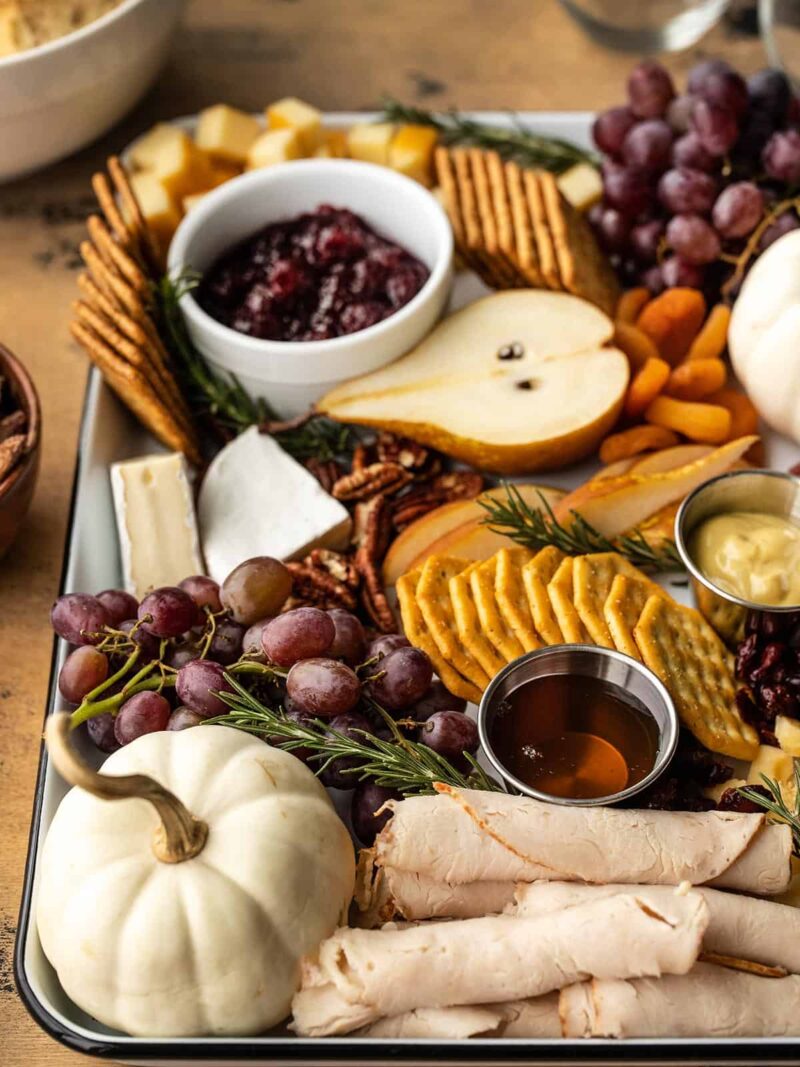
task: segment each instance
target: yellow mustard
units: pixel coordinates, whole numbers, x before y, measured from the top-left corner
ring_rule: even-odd
[[[689,552],[699,570],[719,589],[754,603],[782,607],[800,604],[800,527],[788,518],[768,513],[733,511],[712,516],[701,523],[690,537]]]

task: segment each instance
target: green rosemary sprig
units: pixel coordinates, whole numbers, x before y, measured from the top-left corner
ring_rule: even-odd
[[[467,754],[471,769],[466,775],[455,768],[443,757],[427,746],[406,738],[388,714],[378,708],[392,734],[392,739],[384,739],[365,732],[362,739],[355,739],[330,728],[329,724],[317,718],[302,724],[290,719],[280,710],[273,710],[260,702],[232,676],[225,676],[235,690],[234,694],[220,694],[230,708],[229,713],[206,722],[230,726],[268,739],[271,744],[291,752],[298,749],[311,750],[316,774],[320,773],[334,760],[345,757],[351,765],[346,772],[359,780],[368,779],[379,785],[410,795],[434,793],[433,783],[440,782],[456,787],[501,792],[502,788]]]
[[[266,399],[252,399],[233,374],[226,378],[212,372],[202,355],[197,351],[188,334],[179,305],[181,298],[199,284],[199,275],[187,272],[177,277],[163,276],[155,290],[156,303],[164,326],[167,344],[187,390],[191,408],[205,412],[224,429],[238,434],[252,425],[264,423],[276,417]],[[273,435],[281,447],[296,459],[303,460],[314,456],[324,461],[349,453],[352,449],[352,434],[350,429],[318,415],[299,428]]]
[[[584,162],[596,166],[599,161],[597,155],[563,139],[537,134],[527,127],[514,114],[512,128],[478,122],[451,110],[445,113],[435,113],[421,108],[405,105],[392,98],[385,98],[382,109],[382,121],[414,124],[434,127],[439,133],[441,142],[446,145],[464,144],[496,151],[506,160],[514,160],[522,166],[546,169],[557,174],[578,163]]]
[[[205,411],[225,429],[238,433],[255,423],[261,422],[270,416],[269,406],[263,401],[252,399],[233,375],[226,379],[213,373],[190,339],[179,305],[181,298],[199,284],[199,276],[187,272],[177,277],[163,276],[155,288],[156,303],[164,326],[167,345],[175,361],[176,367],[187,389],[191,408]]]
[[[776,820],[788,824],[792,830],[793,851],[796,856],[800,857],[800,762],[796,761],[794,765],[794,773],[796,796],[794,808],[790,808],[784,800],[779,783],[763,774],[761,776],[763,784],[771,795],[767,798],[751,787],[740,787],[737,791],[748,800],[762,808]]]
[[[640,530],[636,530],[614,539],[607,538],[576,512],[572,511],[573,520],[568,527],[559,522],[546,498],[539,492],[541,507],[528,505],[516,485],[504,483],[505,497],[497,499],[488,496],[477,501],[488,514],[481,522],[495,532],[505,535],[524,547],[536,550],[552,545],[569,555],[614,551],[624,556],[638,567],[661,572],[683,570],[683,565],[674,542],[668,539],[655,546],[650,544]]]

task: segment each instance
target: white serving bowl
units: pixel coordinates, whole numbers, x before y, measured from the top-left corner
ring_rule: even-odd
[[[68,155],[100,136],[123,116],[147,90],[163,64],[185,0],[122,0],[119,6],[79,30],[32,49],[0,59],[0,181],[8,181],[41,168]]]
[[[272,222],[287,220],[325,204],[347,208],[359,215],[381,235],[391,239],[419,258],[430,270],[429,278],[412,300],[389,317],[361,331],[329,340],[289,342],[258,339],[238,332],[210,317],[189,292],[180,303],[193,343],[215,370],[234,374],[251,396],[264,397],[282,418],[301,413],[339,382],[377,369],[411,349],[432,329],[448,301],[452,280],[453,238],[449,221],[435,197],[420,184],[385,167],[348,160],[312,159],[281,164],[247,173],[210,192],[183,218],[170,246],[168,264],[171,275],[187,270],[203,273],[223,253]]]

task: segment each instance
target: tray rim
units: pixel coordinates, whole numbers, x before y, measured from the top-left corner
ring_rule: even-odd
[[[87,1055],[129,1063],[172,1062],[261,1063],[314,1065],[374,1063],[377,1058],[410,1064],[437,1063],[443,1066],[464,1064],[513,1064],[534,1059],[543,1064],[644,1063],[653,1065],[678,1063],[720,1067],[749,1063],[766,1064],[800,1063],[800,1038],[550,1039],[471,1038],[467,1040],[351,1038],[249,1037],[227,1038],[170,1038],[156,1039],[111,1035],[91,1038],[61,1022],[40,1000],[26,974],[25,955],[32,922],[34,877],[40,842],[43,801],[49,762],[43,739],[40,747],[13,960],[14,977],[20,1000],[39,1027],[65,1047]],[[93,366],[87,376],[82,405],[75,465],[57,594],[64,593],[74,546],[79,491],[85,467],[87,438],[101,388],[105,388],[98,370]],[[528,123],[589,123],[594,111],[504,111],[479,110],[466,112],[469,116],[504,125],[517,117]],[[58,698],[57,680],[60,643],[54,634],[43,723]],[[343,124],[375,117],[375,111],[325,112],[325,125]],[[197,120],[194,114],[166,120],[188,128]]]

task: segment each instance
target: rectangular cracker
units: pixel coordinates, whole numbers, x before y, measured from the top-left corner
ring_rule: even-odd
[[[488,676],[492,679],[506,664],[506,660],[499,655],[495,647],[483,633],[473,595],[470,581],[471,575],[475,568],[480,565],[480,560],[470,565],[450,580],[449,589],[460,640],[465,647],[480,664]]]
[[[495,556],[478,564],[470,573],[470,583],[482,631],[504,660],[510,662],[523,654],[525,650],[500,612],[495,592],[497,560]]]
[[[476,703],[480,701],[481,691],[456,671],[441,654],[437,644],[428,630],[416,599],[416,591],[421,572],[419,569],[402,575],[395,584],[404,632],[411,643],[428,655],[439,678],[449,691],[460,698]]]
[[[472,147],[469,151],[470,167],[483,240],[483,247],[499,284],[506,288],[518,287],[525,283],[513,264],[501,250],[491,188],[488,174],[486,154],[483,150]]]
[[[485,248],[483,232],[469,154],[470,150],[466,148],[454,148],[449,151],[454,167],[464,231],[464,244],[466,255],[472,267],[488,285],[494,288],[501,287],[503,283],[494,260]]]
[[[650,584],[620,572],[613,580],[603,607],[604,618],[615,648],[620,652],[642,663],[642,657],[634,637],[634,629],[649,597],[655,593]]]
[[[604,615],[604,606],[616,576],[622,574],[654,587],[653,583],[639,569],[618,553],[606,552],[589,554],[576,557],[573,570],[574,604],[581,621],[593,642],[601,647],[614,648],[615,644]],[[655,588],[649,590],[654,593]]]
[[[733,658],[709,624],[698,612],[657,594],[649,597],[634,630],[634,637],[643,661],[668,687],[682,722],[704,746],[712,751],[734,758],[751,761],[758,751],[759,740],[755,730],[742,719],[735,702],[736,687],[733,670]]]
[[[434,152],[434,165],[437,182],[441,190],[443,203],[453,230],[454,239],[458,252],[468,269],[475,269],[466,244],[466,237],[458,187],[453,160],[448,149],[440,145]]]
[[[518,284],[523,285],[527,283],[518,265],[514,235],[514,229],[503,161],[496,151],[484,152],[485,166],[497,235],[497,246],[499,251],[513,268],[518,278]]]
[[[442,655],[463,676],[481,690],[487,686],[490,679],[479,663],[459,640],[449,588],[449,580],[470,565],[468,560],[436,555],[431,555],[422,568],[416,592],[416,598],[427,627],[437,644]]]
[[[599,247],[587,221],[565,198],[559,189],[555,178],[550,172],[540,171],[538,177],[545,213],[553,244],[559,274],[564,288],[569,292],[593,303],[612,317],[619,298],[619,284],[609,261]]]
[[[552,237],[546,215],[538,171],[527,170],[523,172],[523,178],[539,260],[540,268],[546,287],[558,291],[563,290],[563,284],[560,276]]]
[[[504,169],[508,197],[514,234],[515,258],[519,269],[530,286],[536,288],[544,287],[544,280],[541,269],[535,237],[521,170],[517,163],[507,162]]]
[[[565,557],[563,553],[554,546],[547,546],[539,551],[523,568],[522,576],[536,630],[546,645],[556,645],[565,643],[565,638],[554,614],[547,591],[547,586]]]
[[[532,557],[529,551],[519,548],[502,548],[496,555],[495,594],[499,610],[526,653],[543,646],[543,642],[535,627],[526,590],[522,577],[522,569]]]
[[[591,638],[583,625],[574,605],[574,557],[568,556],[563,559],[547,587],[547,591],[553,611],[566,643],[573,644],[592,644]]]

